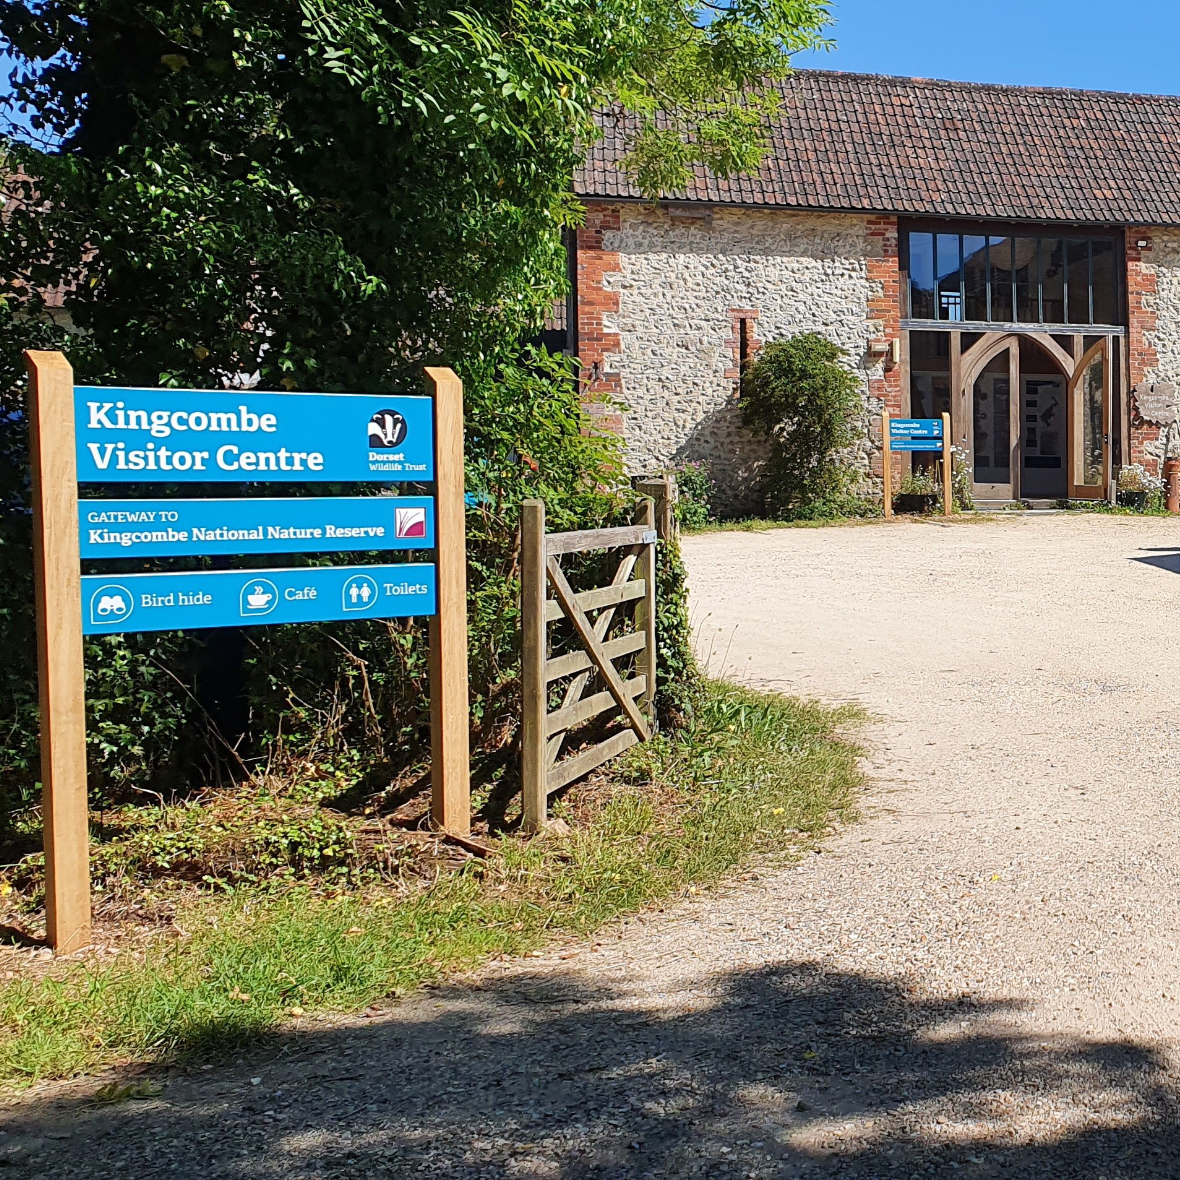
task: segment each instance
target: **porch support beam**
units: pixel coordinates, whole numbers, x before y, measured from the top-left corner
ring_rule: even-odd
[[[972,333],[1030,334],[1069,335],[1081,330],[1087,335],[1114,336],[1126,336],[1127,328],[1117,325],[1071,325],[1034,323],[1017,323],[978,321],[938,321],[901,319],[900,328],[911,331],[954,331]]]
[[[1020,358],[1019,341],[1013,340],[1008,344],[1009,367],[1010,469],[1010,476],[1013,500],[1018,501],[1022,496],[1021,479],[1021,438],[1022,394],[1020,384]]]
[[[965,391],[962,376],[961,332],[951,331],[949,343],[949,353],[950,387],[952,391],[951,412],[951,429],[954,445],[962,447],[968,455],[972,455],[972,424],[970,395]]]

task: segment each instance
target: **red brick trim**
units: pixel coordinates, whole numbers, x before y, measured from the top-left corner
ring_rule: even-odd
[[[583,394],[618,398],[621,393],[621,377],[616,367],[621,341],[617,331],[608,329],[608,318],[617,315],[619,308],[619,293],[606,287],[606,278],[620,271],[620,253],[604,248],[605,234],[621,229],[621,209],[616,203],[591,202],[586,205],[585,224],[577,229],[576,242],[578,309],[577,336]]]
[[[735,381],[741,381],[741,345],[742,321],[746,322],[746,342],[749,358],[753,358],[764,343],[756,336],[755,324],[760,314],[759,309],[747,308],[730,308],[728,312],[731,325],[731,335],[725,342],[731,353],[733,364],[724,371],[724,377]],[[739,390],[735,386],[735,395]]]
[[[897,218],[872,216],[866,219],[866,259],[867,275],[873,290],[868,299],[867,311],[873,333],[868,346],[883,345],[890,349],[893,341],[900,339],[901,297]],[[882,403],[894,417],[902,414],[902,368],[892,363],[887,352],[882,375],[869,377],[869,397]],[[879,436],[879,420],[870,427],[873,450],[872,473],[877,479],[882,476],[881,442]],[[901,476],[901,455],[894,456],[895,475]]]
[[[1158,366],[1159,360],[1152,338],[1157,326],[1157,317],[1153,307],[1157,289],[1156,275],[1151,266],[1153,243],[1150,230],[1131,227],[1125,230],[1125,245],[1127,280],[1128,333],[1127,339],[1129,382],[1131,389],[1150,378]],[[1129,445],[1131,463],[1141,463],[1158,473],[1158,457],[1148,453],[1147,447],[1158,443],[1162,428],[1141,419],[1131,394],[1131,425]],[[1140,240],[1148,242],[1144,248],[1137,245]]]

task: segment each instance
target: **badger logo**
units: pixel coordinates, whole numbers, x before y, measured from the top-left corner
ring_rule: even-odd
[[[398,447],[406,437],[407,431],[406,421],[402,414],[393,409],[383,409],[374,414],[368,423],[369,448],[380,449],[392,449]]]

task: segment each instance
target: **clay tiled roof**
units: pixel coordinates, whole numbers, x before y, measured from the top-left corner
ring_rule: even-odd
[[[773,131],[772,149],[758,174],[723,180],[701,169],[687,192],[667,194],[670,199],[802,209],[964,216],[975,218],[1180,226],[1180,97],[974,84],[800,69],[782,84],[783,111]],[[638,198],[641,194],[616,165],[623,151],[621,130],[611,116],[602,118],[604,134],[575,178],[575,191],[582,197]]]

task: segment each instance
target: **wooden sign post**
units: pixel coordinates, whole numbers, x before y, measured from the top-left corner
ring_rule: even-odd
[[[463,414],[463,384],[447,367],[426,369],[427,398],[416,396],[133,389],[74,388],[72,370],[60,352],[25,352],[30,376],[29,406],[48,940],[60,952],[86,946],[91,933],[83,635],[429,616],[433,819],[437,826],[460,837],[470,832],[470,795]],[[78,499],[78,484],[241,482],[245,471],[268,473],[260,483],[434,483],[434,496],[276,497],[146,500]],[[435,550],[435,562],[81,574],[81,560],[353,551],[360,535],[376,550]],[[132,517],[172,521],[178,526],[122,533],[110,528],[81,529],[81,510],[96,523]],[[237,528],[262,516],[282,527]],[[176,430],[175,446],[156,448],[155,439]]]
[[[950,431],[950,414],[942,413],[941,418],[919,419],[892,419],[887,408],[882,410],[882,462],[883,510],[885,519],[893,518],[892,457],[893,452],[939,452],[941,456],[943,515],[949,518],[953,513],[953,449]]]
[[[462,383],[450,368],[426,368],[427,389],[434,399],[435,477],[437,525],[437,609],[429,623],[430,708],[431,712],[432,818],[441,829],[466,837],[470,831],[470,802],[469,699],[467,645],[465,517]]]
[[[60,352],[25,351],[29,377],[29,410],[33,514],[33,532],[46,886],[47,939],[58,952],[71,952],[89,944],[91,931],[85,706],[73,385],[73,370]]]
[[[953,450],[952,446],[950,417],[949,413],[944,412],[941,416],[942,424],[942,479],[943,487],[944,517],[951,517],[953,510]]]

